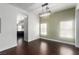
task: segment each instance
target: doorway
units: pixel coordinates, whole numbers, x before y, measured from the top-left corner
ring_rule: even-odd
[[[27,15],[23,14],[18,14],[17,17],[17,40],[24,41],[24,34],[27,33],[25,36],[28,37],[28,22]],[[26,30],[27,28],[27,32]],[[28,38],[27,37],[27,39],[28,39]]]

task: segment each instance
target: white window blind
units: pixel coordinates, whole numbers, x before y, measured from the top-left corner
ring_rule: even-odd
[[[73,38],[73,21],[61,21],[60,24],[60,29],[59,36],[62,38]]]
[[[41,26],[41,35],[47,35],[47,24],[46,23],[42,23]]]

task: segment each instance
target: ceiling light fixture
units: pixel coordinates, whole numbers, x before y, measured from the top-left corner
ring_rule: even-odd
[[[42,5],[42,13],[39,14],[40,17],[48,16],[52,13],[51,12],[48,7],[48,3],[46,3]],[[44,8],[46,9],[43,9]]]

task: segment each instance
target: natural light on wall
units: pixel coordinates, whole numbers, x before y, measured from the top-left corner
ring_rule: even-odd
[[[46,23],[42,23],[41,26],[41,35],[47,35],[47,24]]]
[[[62,21],[61,20],[60,25],[59,37],[64,38],[73,38],[73,21]]]

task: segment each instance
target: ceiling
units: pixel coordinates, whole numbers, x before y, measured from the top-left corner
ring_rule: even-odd
[[[42,7],[40,6],[44,3],[9,3],[12,5],[16,7],[20,8],[24,10],[26,10],[30,12],[33,12],[37,14],[41,12],[42,11]],[[54,12],[66,9],[71,8],[76,6],[76,3],[48,3],[49,5],[48,6],[52,12]]]
[[[28,11],[32,11],[34,9],[39,8],[40,5],[40,8],[42,4],[40,3],[9,3],[14,6]]]

